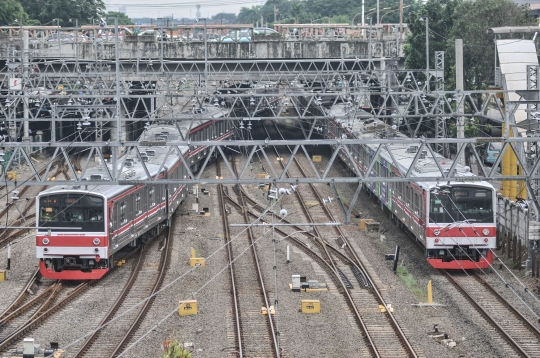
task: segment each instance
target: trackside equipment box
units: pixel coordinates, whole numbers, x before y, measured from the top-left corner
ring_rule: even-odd
[[[179,316],[183,316],[194,315],[198,314],[198,309],[197,300],[182,300],[184,301],[179,301],[179,306],[178,310]]]
[[[302,299],[301,304],[302,310],[301,308],[302,313],[320,313],[320,301],[318,300],[303,300]]]

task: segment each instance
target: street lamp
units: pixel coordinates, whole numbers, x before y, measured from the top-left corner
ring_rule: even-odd
[[[391,13],[393,13],[401,10],[399,9],[394,9],[392,10],[387,12],[383,14],[383,15],[380,20],[380,23],[383,23],[383,20],[385,16]],[[403,9],[410,7],[412,5],[406,5],[408,6],[404,6]]]
[[[363,14],[363,10],[362,12],[355,15],[352,20],[352,24],[354,27],[355,22],[354,22],[356,18],[358,15],[362,15]],[[368,9],[368,14],[369,14],[377,9],[374,8],[369,10]],[[362,26],[364,26],[364,16],[361,17],[363,17],[362,22]],[[367,15],[366,16],[367,18]]]
[[[425,17],[421,17],[420,20],[425,22],[425,26],[426,30],[425,29],[426,35],[426,91],[429,91],[430,86],[429,83],[429,32],[429,20],[427,16]]]

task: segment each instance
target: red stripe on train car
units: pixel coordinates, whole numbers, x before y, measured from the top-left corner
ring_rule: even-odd
[[[109,270],[108,268],[104,269],[94,269],[89,272],[85,272],[78,270],[65,270],[58,272],[56,272],[52,269],[47,268],[44,261],[40,261],[40,272],[42,276],[49,279],[68,280],[94,280],[102,278]]]
[[[458,226],[450,228],[440,227],[435,227],[431,226],[426,228],[426,237],[466,237],[474,238],[485,237],[496,237],[496,227],[494,226],[481,225],[472,224],[476,226]],[[489,234],[484,234],[482,231],[486,229],[489,230]],[[438,230],[440,235],[436,236],[434,232]]]
[[[433,267],[437,269],[448,269],[452,270],[454,269],[459,270],[464,269],[469,270],[481,268],[483,269],[488,268],[493,261],[493,255],[491,251],[488,251],[486,259],[482,258],[478,262],[474,262],[467,260],[455,260],[448,262],[443,262],[442,259],[432,259],[428,258],[427,260],[429,264]]]
[[[41,247],[57,247],[61,246],[78,247],[108,247],[108,237],[100,235],[90,236],[84,235],[86,236],[70,235],[63,236],[53,235],[44,235],[42,236],[36,236],[36,246]],[[41,242],[45,237],[49,239],[49,243],[45,245]],[[97,237],[100,241],[99,245],[94,245],[93,241]]]

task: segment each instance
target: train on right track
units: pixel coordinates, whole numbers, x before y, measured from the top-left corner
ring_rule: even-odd
[[[366,190],[376,197],[382,207],[396,223],[412,233],[424,245],[426,258],[430,265],[438,269],[470,269],[487,268],[493,261],[492,249],[496,248],[496,190],[489,182],[475,180],[470,168],[457,164],[455,176],[464,178],[458,182],[405,181],[397,182],[367,182],[363,184]],[[440,173],[436,161],[443,170],[450,170],[454,161],[438,154],[427,151],[418,152],[419,147],[402,144],[391,144],[391,153],[384,149],[377,153],[377,146],[369,144],[347,145],[350,157],[343,147],[338,155],[354,174],[355,168],[353,159],[363,176],[398,177],[407,172],[412,164],[411,177],[432,177]],[[345,103],[337,103],[332,106],[326,119],[321,119],[319,129],[322,135],[330,139],[341,138],[368,139],[383,138],[408,139],[393,126],[373,117],[366,119],[355,118],[354,114],[350,115]],[[375,162],[369,175],[365,173],[376,154]],[[418,154],[417,162],[413,162]]]

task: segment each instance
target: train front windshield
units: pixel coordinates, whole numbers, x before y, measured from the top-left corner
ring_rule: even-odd
[[[39,203],[39,226],[44,228],[48,227],[63,228],[80,228],[81,231],[101,232],[105,231],[104,216],[104,198],[85,194],[56,194],[41,197]]]
[[[429,223],[451,223],[465,221],[472,223],[494,223],[493,198],[493,190],[489,188],[483,188],[464,186],[453,186],[430,191]]]

